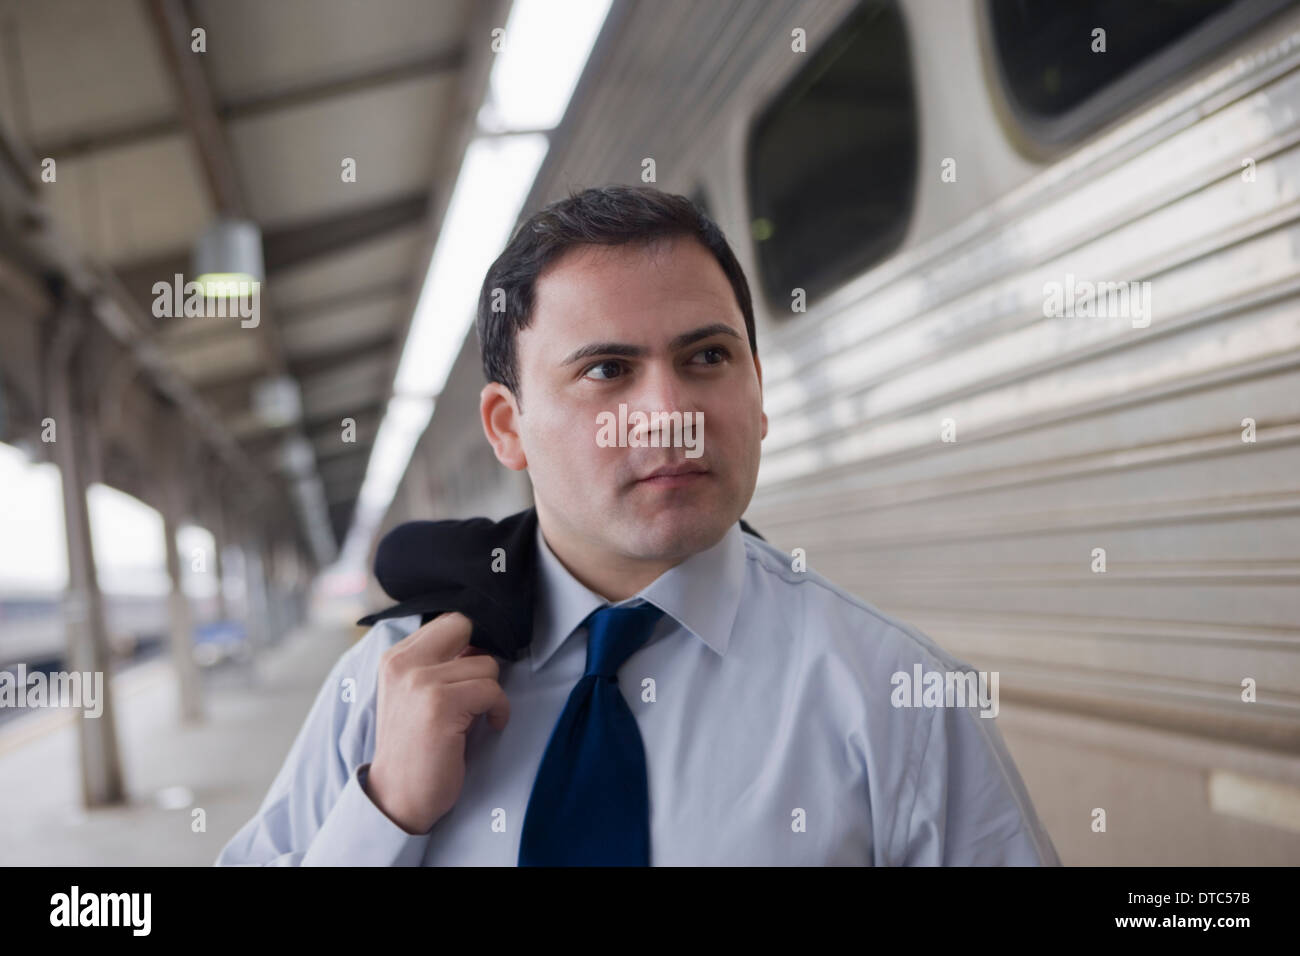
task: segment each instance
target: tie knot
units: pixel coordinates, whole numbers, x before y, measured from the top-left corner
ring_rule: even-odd
[[[647,603],[638,606],[606,607],[597,610],[587,617],[588,630],[587,661],[585,674],[615,679],[618,671],[628,658],[647,641],[663,611],[654,605]]]

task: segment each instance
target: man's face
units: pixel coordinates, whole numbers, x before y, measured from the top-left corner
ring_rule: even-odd
[[[677,562],[716,543],[745,510],[753,494],[767,421],[761,401],[761,365],[750,352],[744,319],[727,278],[710,252],[695,240],[677,240],[658,246],[581,246],[553,264],[536,282],[534,318],[516,342],[523,413],[499,384],[484,389],[484,414],[508,434],[494,442],[499,458],[509,467],[527,467],[544,530],[587,552],[636,561]],[[605,447],[609,438],[619,439],[620,403],[628,413],[679,412],[684,423],[703,420],[701,433],[681,433],[677,447],[648,447],[652,435],[662,433],[628,425],[626,446]],[[703,469],[682,479],[642,480],[664,466]],[[488,394],[494,387],[505,398],[489,406]],[[641,437],[647,447],[631,447]]]

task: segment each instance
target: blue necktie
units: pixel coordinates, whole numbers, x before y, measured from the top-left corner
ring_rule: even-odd
[[[617,684],[617,672],[626,660],[647,641],[662,610],[648,603],[636,606],[603,607],[585,618],[589,628],[585,674],[573,688],[544,753],[524,817],[518,866],[649,866],[649,803],[645,751],[635,719]]]

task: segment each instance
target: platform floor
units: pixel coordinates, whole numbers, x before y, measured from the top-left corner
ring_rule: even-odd
[[[175,675],[166,656],[143,664],[113,678],[119,744],[129,801],[124,805],[85,812],[81,806],[77,744],[70,711],[49,711],[19,718],[0,727],[0,865],[119,865],[210,866],[226,842],[255,813],[333,663],[363,632],[357,628],[315,626],[294,631],[245,666],[227,664],[204,672],[205,722],[185,727],[179,722]],[[206,812],[206,832],[192,832],[192,810],[198,806]]]

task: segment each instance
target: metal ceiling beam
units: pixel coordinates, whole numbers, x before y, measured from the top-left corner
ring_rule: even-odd
[[[195,157],[208,185],[212,203],[222,215],[242,219],[252,218],[238,178],[225,132],[214,108],[212,94],[200,60],[190,49],[190,18],[181,0],[143,0],[163,58],[180,101],[180,111],[194,150]],[[274,322],[265,321],[267,304],[264,299],[259,303],[263,319],[253,331],[258,336],[271,376],[287,375],[287,366]],[[190,271],[188,267],[176,271],[186,274]]]
[[[180,100],[180,116],[194,146],[197,159],[219,212],[234,218],[248,218],[248,206],[237,176],[223,128],[214,108],[212,94],[200,60],[191,51],[191,24],[186,10],[179,0],[143,0],[162,57]]]
[[[377,89],[411,80],[460,71],[466,59],[466,47],[458,46],[453,49],[322,82],[236,100],[216,106],[216,118],[226,123],[320,103],[331,99]],[[34,151],[39,155],[67,159],[79,158],[96,152],[127,147],[154,139],[176,135],[184,130],[183,124],[173,117],[161,117],[117,129],[88,135],[76,134],[40,143]]]
[[[0,187],[0,195],[8,197],[0,209],[7,229],[46,276],[57,279],[87,304],[90,313],[126,351],[156,389],[180,410],[193,429],[219,456],[244,485],[250,498],[266,497],[274,491],[268,477],[256,467],[197,392],[179,375],[153,340],[152,332],[141,309],[131,300],[113,274],[82,258],[52,224],[49,214],[27,189],[25,181],[6,180]],[[24,149],[0,129],[0,144],[10,155],[24,156]]]
[[[329,414],[312,416],[309,412],[305,413],[304,425],[309,434],[317,433],[325,429],[339,429],[339,418],[331,411]],[[350,412],[350,417],[354,418],[360,425],[364,418],[373,415],[382,416],[387,406],[387,395],[380,400],[360,405]]]
[[[38,318],[48,313],[53,308],[53,303],[46,289],[38,282],[32,279],[30,275],[4,256],[0,255],[0,287],[25,307],[29,315]]]
[[[419,222],[424,218],[430,205],[432,190],[422,190],[382,201],[361,209],[328,216],[268,232],[264,241],[264,254],[267,270],[284,270],[392,232]]]
[[[200,60],[190,49],[190,18],[181,0],[143,0],[155,37],[179,99],[180,112],[192,144],[196,160],[208,185],[212,202],[221,215],[243,219],[250,218],[249,208],[237,175],[224,129],[215,111],[212,94]],[[253,331],[258,336],[271,376],[288,374],[283,351],[273,322],[265,321],[267,302],[259,302],[263,319]],[[186,274],[190,271],[188,267],[176,271]]]
[[[242,219],[252,218],[247,201],[238,179],[231,151],[200,59],[190,49],[191,20],[182,0],[143,0],[162,56],[179,97],[182,117],[215,206],[222,215]],[[299,480],[290,482],[291,494],[297,504],[304,535],[311,543],[317,565],[325,565],[332,560],[337,544],[324,533],[329,520],[324,506],[302,491],[310,485],[319,485],[313,454],[310,470],[299,473]],[[261,316],[254,330],[272,378],[289,376],[289,370],[276,323],[268,317],[268,303],[263,295],[259,303]],[[299,424],[287,429],[285,440],[306,442]]]
[[[385,280],[354,288],[342,293],[314,300],[296,303],[290,307],[281,309],[279,313],[282,323],[307,322],[329,313],[399,298],[410,295],[413,287],[412,276],[404,275],[399,278]]]
[[[447,73],[458,73],[467,60],[467,46],[462,43],[450,49],[417,56],[402,62],[394,62],[381,67],[319,82],[227,102],[221,111],[223,119],[236,120],[278,112],[402,83]]]
[[[317,376],[333,372],[352,364],[373,359],[378,355],[385,355],[395,346],[391,328],[386,328],[382,336],[357,345],[351,345],[292,365],[293,376],[304,386]],[[227,378],[213,379],[201,387],[201,394],[229,426],[231,418],[245,413],[248,408],[248,395],[254,386],[264,375],[241,373]],[[311,408],[305,405],[303,412],[306,419],[311,413]],[[365,408],[371,407],[371,400],[366,400]]]
[[[377,355],[389,355],[397,343],[392,326],[388,325],[376,330],[376,334],[363,340],[344,345],[325,351],[318,352],[307,358],[295,361],[293,367],[297,376],[304,382],[312,380],[323,374],[336,371],[348,365],[373,358]]]
[[[0,166],[0,232],[6,232],[25,260],[35,263],[47,278],[56,279],[87,303],[90,313],[124,349],[157,390],[178,408],[194,430],[219,456],[246,487],[249,502],[273,495],[274,488],[267,475],[257,468],[199,395],[176,371],[154,341],[145,315],[127,294],[113,273],[83,258],[57,230],[47,209],[37,200],[38,188],[32,175],[23,175],[24,170],[37,170],[36,160],[11,132],[0,123],[0,156],[7,158]]]

